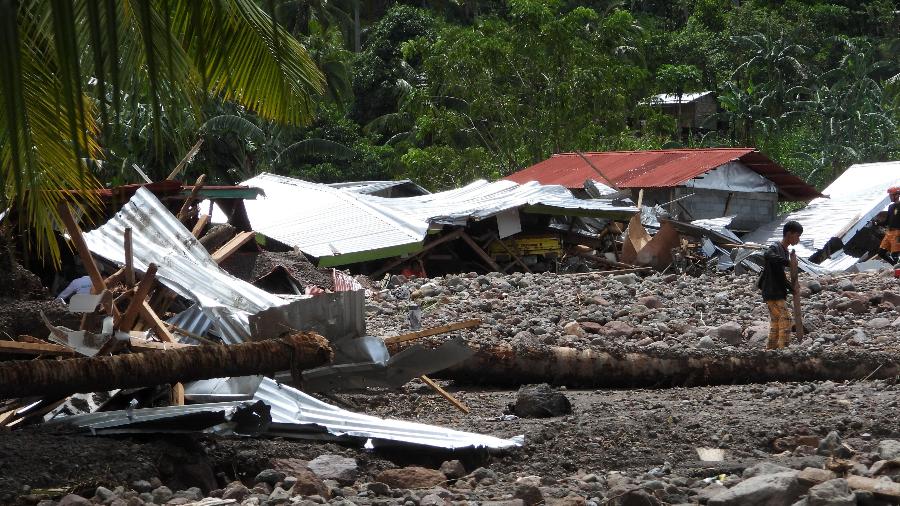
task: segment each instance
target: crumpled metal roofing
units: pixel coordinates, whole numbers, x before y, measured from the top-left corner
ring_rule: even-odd
[[[488,182],[478,181],[459,189],[414,197],[387,198],[361,194],[286,177],[264,173],[241,184],[264,189],[265,196],[245,203],[250,222],[254,230],[320,259],[362,252],[376,252],[383,249],[384,258],[418,250],[424,241],[430,224],[464,225],[468,220],[481,220],[511,209],[521,208],[594,213],[598,215],[630,215],[637,211],[634,207],[618,206],[606,201],[584,200],[573,197],[569,191],[559,186],[545,186],[535,183],[520,185],[507,181]]]
[[[347,411],[328,404],[291,387],[280,384],[266,377],[261,384],[254,398],[263,401],[271,407],[272,425],[269,431],[270,435],[286,437],[313,438],[318,434],[323,438],[340,439],[371,440],[371,446],[401,443],[421,445],[455,450],[467,448],[485,448],[497,450],[521,446],[524,442],[523,435],[507,439],[456,430],[425,424],[376,417]]]
[[[348,182],[332,183],[327,186],[357,193],[371,195],[389,189],[403,186],[408,188],[413,192],[422,195],[430,193],[430,192],[414,182],[408,179],[403,180],[389,181],[362,181]]]
[[[530,206],[540,206],[562,211],[593,211],[601,214],[629,216],[637,212],[637,207],[613,205],[610,201],[602,200],[576,199],[567,188],[556,185],[543,185],[533,181],[522,184],[504,180],[492,182],[479,180],[461,188],[422,196],[399,198],[387,198],[371,196],[362,196],[363,200],[391,210],[396,214],[403,214],[430,223],[454,225],[463,225],[470,220],[482,220],[511,209],[523,208],[527,211]]]
[[[84,234],[85,241],[92,252],[120,265],[125,262],[123,240],[125,227],[132,228],[134,268],[145,273],[150,263],[155,263],[158,268],[156,276],[160,282],[180,295],[197,303],[205,315],[215,322],[226,343],[233,344],[250,338],[248,316],[268,308],[285,304],[285,300],[230,275],[220,268],[190,231],[146,188],[141,187],[113,218],[99,228]]]
[[[738,161],[777,185],[781,195],[787,199],[806,200],[822,196],[817,190],[789,172],[768,157],[753,148],[708,148],[584,153],[585,157],[608,179],[618,188],[659,188],[674,187],[729,162]],[[562,153],[506,177],[505,179],[520,183],[535,181],[545,184],[559,184],[571,189],[581,189],[587,179],[598,179],[597,171],[576,153]]]
[[[799,257],[807,258],[823,248],[831,238],[839,238],[846,244],[852,237],[889,204],[887,189],[900,183],[900,161],[858,164],[850,167],[823,191],[829,197],[815,199],[805,207],[762,226],[744,237],[745,242],[767,244],[781,239],[783,224],[790,220],[799,221],[804,228],[800,243],[795,248]],[[818,264],[824,269],[832,271],[844,271],[858,260],[842,252]]]

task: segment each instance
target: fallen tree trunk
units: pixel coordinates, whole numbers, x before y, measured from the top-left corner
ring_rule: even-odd
[[[852,351],[812,353],[807,350],[751,351],[733,355],[702,353],[696,350],[636,351],[577,349],[565,347],[517,348],[507,345],[478,348],[475,355],[456,366],[432,375],[437,378],[450,379],[471,384],[487,384],[495,386],[516,386],[529,383],[547,383],[577,388],[618,387],[663,387],[758,383],[776,381],[887,379],[900,375],[900,357],[888,353]]]
[[[64,396],[75,393],[85,393],[225,377],[274,373],[280,371],[290,370],[295,373],[307,369],[322,366],[332,361],[333,353],[326,339],[318,334],[305,332],[275,339],[231,345],[197,346],[168,351],[61,360],[41,360],[10,362],[0,365],[0,398],[32,396]]]

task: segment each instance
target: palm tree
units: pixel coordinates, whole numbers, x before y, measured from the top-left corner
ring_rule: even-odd
[[[237,102],[262,118],[289,124],[306,124],[312,118],[317,97],[324,92],[324,78],[300,42],[274,21],[272,15],[252,0],[206,1],[180,0],[0,0],[0,69],[4,77],[0,82],[0,208],[11,206],[18,210],[19,221],[36,239],[37,252],[58,260],[59,252],[52,233],[58,205],[65,200],[63,189],[85,190],[100,186],[90,170],[91,163],[104,158],[108,140],[120,130],[126,97],[146,97],[151,136],[161,146],[164,119],[186,110],[201,118],[201,104],[211,97]],[[81,192],[79,205],[90,207],[97,202],[91,192]]]

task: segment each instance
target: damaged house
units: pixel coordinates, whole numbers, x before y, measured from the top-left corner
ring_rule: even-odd
[[[775,219],[780,201],[807,201],[822,196],[817,190],[754,148],[716,148],[712,149],[681,149],[638,151],[579,153],[562,153],[506,177],[510,181],[523,184],[533,180],[546,185],[561,185],[584,197],[589,196],[585,185],[611,186],[629,194],[633,201],[647,206],[660,205],[676,220],[688,222],[697,220],[735,216],[730,226],[735,232],[747,232]]]

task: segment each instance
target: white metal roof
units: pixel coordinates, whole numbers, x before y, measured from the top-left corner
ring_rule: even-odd
[[[88,246],[92,252],[120,265],[125,262],[123,239],[125,228],[130,227],[132,232],[134,268],[145,273],[151,262],[159,267],[156,276],[159,281],[183,297],[195,301],[202,309],[204,314],[216,323],[227,343],[241,342],[236,338],[249,339],[248,316],[268,308],[285,304],[287,301],[230,275],[220,268],[190,231],[148,190],[142,187],[105,225],[83,235]]]
[[[675,105],[679,103],[678,96],[677,94],[657,94],[650,98],[649,103],[657,105]],[[680,103],[684,104],[692,102],[714,93],[711,91],[703,91],[701,92],[682,93]]]
[[[331,183],[328,186],[362,194],[373,194],[384,190],[401,186],[406,186],[420,194],[428,194],[430,192],[419,185],[408,179],[403,180],[389,181],[361,181],[349,182]]]
[[[829,198],[816,198],[805,207],[763,226],[744,237],[745,242],[753,242],[762,244],[781,240],[783,224],[790,220],[798,221],[804,228],[800,244],[796,246],[797,255],[807,258],[824,247],[831,238],[836,237],[846,243],[863,227],[889,204],[887,188],[900,184],[900,161],[858,164],[850,167],[822,192]],[[824,261],[821,265],[832,270],[844,270],[853,263],[846,255],[836,255],[833,259]]]
[[[254,230],[318,258],[323,258],[402,247],[413,251],[419,248],[425,238],[430,224],[464,225],[469,220],[482,220],[508,210],[529,206],[542,206],[560,211],[582,211],[625,215],[637,212],[637,208],[613,205],[610,201],[577,199],[565,187],[531,182],[522,185],[504,180],[491,183],[481,180],[455,190],[412,197],[388,198],[372,196],[282,176],[264,173],[240,184],[263,189],[265,195],[254,200],[245,201],[248,217]],[[394,256],[398,253],[394,250],[384,256]],[[222,218],[214,213],[214,221]]]

